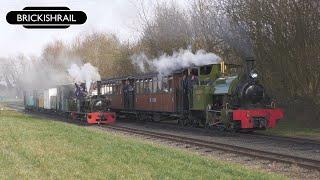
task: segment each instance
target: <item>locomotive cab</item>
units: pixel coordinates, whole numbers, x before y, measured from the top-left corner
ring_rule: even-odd
[[[226,64],[223,60],[221,63],[205,65],[203,66],[197,67],[199,71],[198,78],[199,76],[199,84],[192,87],[193,92],[191,99],[192,102],[190,108],[192,110],[202,110],[206,109],[209,104],[212,106],[215,104],[220,104],[221,98],[214,97],[214,94],[218,94],[220,95],[224,94],[228,94],[229,90],[229,87],[236,78],[238,76],[231,76],[238,71],[240,65],[232,64]],[[220,102],[214,102],[216,98]]]
[[[87,91],[84,85],[85,84],[79,85],[75,84],[76,86],[76,91],[77,111],[72,112],[71,115],[73,119],[81,120],[85,121],[89,124],[111,124],[115,122],[115,113],[109,111],[110,101],[106,96],[101,93],[102,88],[101,87],[101,81],[97,81],[93,83],[92,83],[89,90]]]

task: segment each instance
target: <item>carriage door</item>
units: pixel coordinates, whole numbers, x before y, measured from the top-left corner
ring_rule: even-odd
[[[180,75],[179,73],[179,85],[178,83],[179,88],[178,88],[179,90],[177,95],[177,99],[178,107],[180,111],[185,111],[189,110],[189,76],[188,70],[184,70]]]
[[[182,79],[183,81],[183,72],[181,73],[177,73],[173,75],[174,81],[174,86],[176,98],[176,110],[177,112],[181,112],[186,109],[183,107],[185,107],[184,103],[185,101],[184,97],[185,99],[183,85]]]
[[[134,109],[135,107],[134,103],[135,105],[135,81],[134,79],[130,79],[129,81],[128,96],[129,103],[128,104],[130,110]]]
[[[135,92],[134,91],[134,79],[128,79],[123,82],[123,96],[124,108],[128,110],[130,110],[134,109]]]

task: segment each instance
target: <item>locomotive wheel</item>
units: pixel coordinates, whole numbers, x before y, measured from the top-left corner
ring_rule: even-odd
[[[209,123],[205,123],[204,128],[207,129],[211,129],[211,127]]]
[[[237,131],[237,130],[228,125],[228,128],[227,126],[226,131],[232,133],[236,133]]]
[[[193,119],[192,123],[192,127],[196,127],[194,128],[200,127],[200,124],[198,120],[197,119]]]
[[[241,126],[237,123],[235,122],[232,123],[228,123],[226,130],[229,132],[235,133],[240,131],[239,127]]]
[[[184,113],[178,120],[178,125],[182,127],[187,126],[188,122],[188,114],[186,114]]]
[[[186,126],[192,126],[193,122],[193,118],[191,114],[189,114],[188,118],[186,120]]]
[[[190,113],[187,120],[188,123],[186,124],[192,127],[199,127],[200,124],[198,120],[196,119],[199,119],[191,114],[193,113]]]
[[[137,114],[136,112],[136,120],[138,121],[142,121],[141,115],[142,114],[138,112]]]

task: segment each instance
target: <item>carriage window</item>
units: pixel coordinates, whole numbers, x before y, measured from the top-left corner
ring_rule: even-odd
[[[147,80],[149,81],[149,88],[148,92],[150,93],[153,92],[153,80],[151,79]]]
[[[122,88],[123,86],[121,81],[117,81],[117,95],[121,95],[122,93]]]
[[[145,79],[144,82],[144,93],[148,93],[149,91],[149,84],[148,79]]]
[[[108,85],[105,85],[104,89],[105,87],[105,92],[104,90],[105,94],[108,94]]]
[[[115,85],[113,84],[111,84],[111,94],[114,94],[115,92]]]
[[[120,95],[124,92],[121,90],[123,90],[123,86],[122,81],[117,81],[117,94]]]
[[[162,77],[159,77],[158,80],[158,92],[161,92],[162,90]]]
[[[110,84],[108,84],[108,94],[111,95],[112,93],[112,85]]]
[[[113,83],[113,93],[115,96],[117,92],[117,88],[116,81],[114,85]]]
[[[100,90],[100,91],[103,96],[104,93],[104,89],[105,91],[104,85],[101,85]]]
[[[117,82],[115,82],[114,87],[114,93],[112,94],[117,95],[118,93],[118,86]]]
[[[143,91],[143,80],[139,80],[139,91],[142,95]]]
[[[112,84],[112,94],[115,95],[116,93],[116,84]]]
[[[109,83],[106,87],[106,94],[110,94],[110,86]]]
[[[139,80],[136,80],[135,87],[135,91],[138,95],[140,93],[139,88],[140,88],[139,85],[140,87]]]
[[[163,77],[165,78],[162,78],[162,91],[165,92],[169,92],[168,78],[167,77]]]
[[[120,90],[121,83],[120,85],[118,81],[116,83],[116,93],[114,94],[118,95],[122,89]]]
[[[111,95],[113,90],[112,89],[112,84],[109,84],[109,94]]]
[[[105,93],[105,86],[103,86],[105,85],[101,86],[101,94],[104,95]]]
[[[122,81],[116,81],[117,85],[117,95],[121,95],[123,91],[123,86]]]
[[[157,77],[154,77],[153,80],[153,91],[151,92],[156,93],[158,90],[157,81]]]

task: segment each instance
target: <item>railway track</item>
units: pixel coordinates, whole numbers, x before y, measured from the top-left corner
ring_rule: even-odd
[[[281,136],[273,135],[269,135],[261,133],[255,133],[251,134],[247,134],[250,136],[254,136],[264,138],[266,139],[286,141],[289,142],[287,141],[303,144],[315,144],[320,145],[320,140],[317,140],[309,138],[292,137]]]
[[[254,137],[277,141],[290,142],[302,144],[313,144],[320,145],[320,138],[319,140],[310,138],[295,137],[291,137],[276,135],[271,135],[258,132],[247,133],[241,132],[222,132],[225,133],[227,135],[234,134],[245,137]],[[219,130],[208,129],[191,127],[187,126],[185,127],[180,127],[178,128],[184,129],[195,130],[200,132],[207,133],[209,134],[213,132],[217,132]],[[160,126],[166,126],[174,128],[178,127],[177,124],[171,123],[151,122],[151,121],[147,123],[154,124]]]
[[[105,126],[100,128],[116,130],[117,131],[135,134],[146,136],[159,139],[178,143],[182,143],[193,146],[201,148],[205,148],[215,150],[219,150],[231,153],[243,155],[245,156],[258,158],[267,160],[296,165],[302,167],[310,169],[320,170],[320,161],[306,158],[293,156],[289,155],[265,151],[253,149],[221,143],[216,142],[212,141],[208,141],[181,136],[171,134],[161,133],[144,130],[132,128],[117,126]]]

